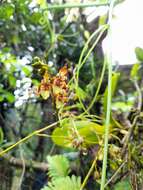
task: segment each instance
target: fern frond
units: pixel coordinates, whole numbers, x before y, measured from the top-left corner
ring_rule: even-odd
[[[70,171],[70,167],[68,159],[62,155],[57,155],[53,156],[49,156],[47,157],[49,170],[48,174],[50,178],[51,176],[52,180],[60,177],[64,177],[68,175]]]
[[[60,178],[58,178],[55,180],[54,180],[50,183],[49,184],[49,185],[44,187],[42,190],[80,190],[81,185],[81,181],[80,177],[77,177],[73,175],[71,178],[69,176]]]

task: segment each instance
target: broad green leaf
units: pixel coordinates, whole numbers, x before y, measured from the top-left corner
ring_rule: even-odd
[[[130,184],[129,180],[125,179],[127,180],[124,180],[120,182],[119,182],[115,185],[113,190],[132,190],[131,184]]]
[[[72,121],[69,119],[68,118],[66,122],[62,123],[60,129],[59,127],[54,130],[52,134],[52,139],[54,142],[56,144],[60,146],[72,148],[74,148],[73,146],[73,142],[75,139],[79,140],[79,137],[84,140],[82,145],[83,147],[87,147],[91,145],[92,144],[98,144],[99,138],[100,137],[104,134],[105,127],[98,124],[90,121],[88,120],[78,120]]]
[[[143,49],[139,47],[136,47],[135,50],[136,57],[139,61],[143,62]]]

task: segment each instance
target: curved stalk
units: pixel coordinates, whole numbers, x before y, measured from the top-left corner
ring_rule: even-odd
[[[107,30],[108,26],[109,25],[104,25],[93,33],[86,43],[81,53],[77,67],[77,70],[75,74],[76,74],[75,80],[76,88],[77,95],[80,103],[84,111],[84,112],[88,114],[86,109],[83,103],[82,102],[81,98],[78,94],[78,90],[79,74],[80,70],[88,58],[92,51],[95,47],[105,31]],[[94,36],[96,36],[99,32],[99,36],[98,34],[97,38],[92,46],[87,53],[84,59],[82,61],[82,59],[84,55],[84,54],[88,47],[88,45]]]
[[[14,144],[10,146],[4,150],[3,149],[0,153],[0,157],[4,155],[6,153],[14,148],[24,142],[25,142],[32,137],[39,134],[40,133],[48,129],[53,127],[59,123],[59,121],[58,121],[54,123],[52,123],[52,124],[45,127],[41,129],[37,130],[33,132],[27,136],[21,139]]]

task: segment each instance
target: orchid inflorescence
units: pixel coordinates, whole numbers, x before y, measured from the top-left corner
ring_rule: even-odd
[[[57,76],[51,76],[47,70],[45,70],[43,77],[43,78],[38,86],[37,86],[35,91],[36,95],[40,96],[44,99],[46,100],[47,99],[51,96],[54,100],[56,105],[57,110],[58,109],[60,108],[68,102],[68,90],[67,79],[68,69],[66,65],[62,67],[56,75]]]

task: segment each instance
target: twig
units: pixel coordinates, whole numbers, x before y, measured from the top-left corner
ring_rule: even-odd
[[[95,166],[97,159],[97,155],[98,155],[100,150],[98,150],[97,154],[94,159],[92,164],[84,180],[80,188],[80,190],[82,190],[86,184],[88,179],[92,172]]]
[[[7,154],[6,154],[3,156],[1,157],[3,158],[8,161],[8,162],[10,165],[22,168],[23,166],[23,162],[24,160],[25,166],[25,168],[32,168],[36,170],[47,171],[48,171],[48,164],[44,162],[39,162],[31,160],[25,160],[27,159],[21,160],[23,159],[17,158],[16,158]]]
[[[23,156],[23,151],[21,145],[19,145],[20,149],[20,155],[22,163],[22,171],[21,176],[19,181],[19,185],[18,189],[21,189],[22,182],[24,178],[25,170],[26,169],[25,164],[25,160]]]
[[[140,116],[141,115],[137,115],[134,119],[133,122],[130,126],[130,128],[125,138],[124,146],[123,147],[121,155],[123,156],[125,153],[126,149],[128,145],[128,143],[134,130],[134,128],[136,124],[137,120]]]
[[[112,181],[123,167],[127,161],[126,159],[125,163],[124,161],[117,170],[107,182],[105,185],[105,187]]]

